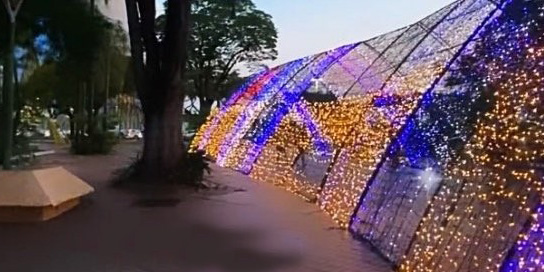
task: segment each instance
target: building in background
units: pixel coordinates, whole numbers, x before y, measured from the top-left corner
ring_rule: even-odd
[[[123,0],[109,0],[107,4],[105,0],[97,1],[98,9],[107,17],[117,22],[121,23],[124,29],[128,31],[128,26],[126,10],[125,1]]]

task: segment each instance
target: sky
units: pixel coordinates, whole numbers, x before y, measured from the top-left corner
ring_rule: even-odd
[[[271,15],[278,30],[278,60],[265,63],[272,66],[298,58],[317,53],[351,43],[365,40],[411,24],[427,16],[455,0],[253,0],[257,7]],[[124,0],[110,0],[110,12],[114,17],[125,18],[124,7]],[[158,11],[162,12],[162,0],[156,0]]]
[[[313,54],[354,42],[362,41],[414,23],[454,1],[450,0],[253,0],[257,7],[271,15],[278,30],[278,45],[279,57],[271,64],[280,64],[301,57]]]
[[[278,50],[279,54],[277,60],[263,63],[271,67],[302,57],[310,55],[351,43],[363,41],[388,32],[414,23],[453,2],[455,0],[253,0],[258,9],[262,10],[271,15],[278,31]],[[110,0],[107,7],[101,6],[103,12],[110,17],[123,22],[126,29],[126,14],[123,0]],[[163,13],[163,0],[156,0],[158,13]],[[244,67],[239,67],[242,74],[249,73]]]

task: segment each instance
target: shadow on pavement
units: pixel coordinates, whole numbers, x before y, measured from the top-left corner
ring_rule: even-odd
[[[219,271],[238,272],[275,271],[279,269],[295,266],[300,262],[300,256],[286,252],[276,252],[259,247],[259,240],[263,237],[257,232],[249,230],[231,230],[218,228],[214,226],[202,225],[196,225],[188,232],[193,234],[190,240],[191,245],[187,246],[192,250],[181,254],[187,265],[187,269],[191,271]],[[211,247],[208,245],[215,245]]]

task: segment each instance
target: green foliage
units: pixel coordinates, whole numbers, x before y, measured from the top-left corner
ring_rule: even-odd
[[[16,165],[19,165],[30,162],[30,161],[33,157],[32,153],[37,151],[36,147],[31,146],[31,139],[22,135],[20,135],[14,138],[14,146],[13,153],[16,158]]]
[[[74,154],[83,155],[108,154],[112,151],[113,147],[118,143],[117,139],[113,133],[107,132],[103,132],[98,130],[89,135],[83,135],[79,141],[72,144],[72,151]]]
[[[93,64],[95,68],[94,75],[91,79],[94,83],[95,88],[96,102],[93,107],[98,107],[102,105],[106,98],[106,94],[108,94],[108,98],[115,96],[126,89],[126,75],[130,63],[130,59],[127,55],[128,50],[127,43],[128,43],[126,34],[121,25],[112,25],[111,28],[107,28],[106,30],[104,41],[98,49],[97,52],[97,59]]]
[[[52,62],[51,63],[47,63],[36,68],[33,72],[22,85],[20,89],[23,94],[23,98],[27,104],[34,103],[36,98],[39,98],[40,106],[47,106],[47,103],[58,97],[62,100],[67,100],[66,96],[59,96],[59,90],[62,90],[61,86],[67,82],[62,80],[61,80],[56,69],[56,64]]]
[[[202,186],[204,179],[205,171],[209,174],[211,173],[211,168],[209,167],[209,163],[205,156],[204,152],[200,151],[195,153],[187,153],[186,157],[181,165],[177,173],[175,173],[173,180],[178,182],[178,183],[195,186]]]
[[[272,21],[271,16],[258,9],[251,0],[226,1],[222,0],[197,0],[193,2],[192,11],[193,26],[189,43],[189,53],[186,90],[188,96],[200,98],[202,107],[204,100],[217,101],[228,96],[230,91],[241,81],[235,69],[244,64],[250,64],[266,60],[272,60],[276,58],[277,31]],[[161,16],[157,20],[157,28],[159,33],[164,29],[165,17]]]
[[[28,101],[25,106],[24,105],[20,111],[20,121],[18,129],[18,134],[25,134],[25,132],[34,132],[34,129],[43,122],[44,118],[43,111],[44,110],[40,105],[39,100],[35,99],[34,100]]]
[[[86,58],[88,59],[92,58],[92,51],[101,41],[101,33],[105,25],[110,23],[100,15],[95,15],[91,14],[87,1],[70,0],[24,1],[24,2],[17,18],[17,37],[16,41],[17,45],[27,49],[31,48],[43,57],[47,59],[58,59],[63,57],[69,55],[82,59]],[[3,11],[0,15],[0,29],[5,29],[7,22]],[[8,38],[4,35],[0,35],[0,48],[5,47]],[[47,39],[47,46],[42,42]],[[43,38],[39,41],[35,41],[39,37]]]
[[[16,43],[18,50],[18,66],[23,72],[21,83],[21,91],[25,100],[40,97],[44,107],[55,98],[60,105],[77,107],[78,102],[78,91],[81,87],[82,82],[92,82],[95,87],[94,95],[94,108],[102,105],[105,99],[106,77],[111,78],[109,88],[111,96],[124,89],[126,82],[125,76],[129,60],[127,56],[127,37],[122,27],[111,22],[97,11],[91,12],[89,1],[73,0],[61,0],[33,1],[25,0],[18,17]],[[7,46],[7,38],[5,32],[0,32],[0,53]],[[0,12],[0,29],[7,29],[7,24],[5,12]]]
[[[19,135],[14,138],[13,155],[14,159],[13,163],[15,167],[19,167],[25,164],[30,162],[34,158],[33,153],[38,151],[37,148],[31,145],[31,139],[23,135]],[[3,162],[3,156],[0,156],[0,166]]]
[[[194,114],[196,115],[185,115],[184,117],[184,121],[188,123],[187,130],[190,131],[194,131],[199,129],[202,124],[206,121],[206,116],[198,115]]]

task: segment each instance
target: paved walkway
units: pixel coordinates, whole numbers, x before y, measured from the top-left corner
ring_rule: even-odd
[[[0,224],[0,271],[5,272],[88,272],[124,271],[129,272],[233,272],[274,271],[373,272],[390,271],[388,265],[361,243],[352,239],[348,234],[335,228],[331,220],[314,206],[272,185],[254,182],[248,177],[232,171],[215,167],[212,178],[216,181],[237,189],[219,193],[159,192],[142,195],[108,187],[113,170],[128,163],[138,146],[123,144],[116,154],[110,156],[80,157],[58,154],[42,159],[41,166],[62,165],[94,186],[98,190],[76,209],[57,219],[42,224]],[[159,198],[166,201],[161,204],[177,204],[150,208],[137,205],[138,201]]]

